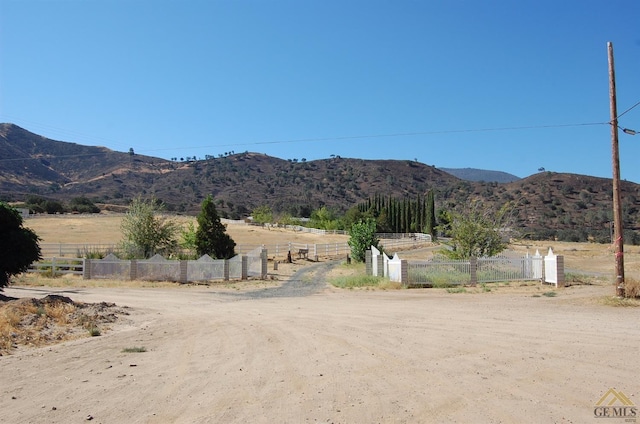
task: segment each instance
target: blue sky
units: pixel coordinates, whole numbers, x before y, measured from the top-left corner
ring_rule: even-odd
[[[614,45],[619,114],[640,101],[640,2],[636,0],[467,0],[463,1],[301,0],[0,0],[0,122],[11,122],[49,138],[167,158],[254,151],[285,159],[324,159],[332,155],[369,159],[413,159],[438,167],[470,167],[505,171],[524,178],[540,169],[611,178],[611,144],[607,42]],[[621,178],[640,183],[640,137],[620,133]],[[620,117],[620,126],[640,130],[640,105]]]

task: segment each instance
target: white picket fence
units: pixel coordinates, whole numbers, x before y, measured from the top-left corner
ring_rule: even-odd
[[[367,274],[377,276],[386,276],[392,281],[401,283],[408,286],[432,286],[442,284],[471,284],[510,281],[540,281],[544,284],[551,284],[558,288],[564,286],[564,258],[553,253],[552,248],[544,258],[537,250],[533,256],[527,255],[523,257],[507,256],[500,256],[485,258],[471,258],[467,260],[451,260],[445,259],[423,260],[402,260],[397,253],[391,258],[372,246],[366,255],[367,269]]]

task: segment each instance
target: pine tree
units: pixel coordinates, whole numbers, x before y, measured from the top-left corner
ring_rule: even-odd
[[[230,236],[226,232],[226,225],[222,224],[219,217],[212,198],[209,194],[202,204],[201,213],[197,216],[198,228],[196,231],[196,250],[199,256],[206,254],[216,259],[228,259],[235,256],[235,248],[236,244]]]

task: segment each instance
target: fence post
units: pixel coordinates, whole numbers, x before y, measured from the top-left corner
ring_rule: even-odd
[[[248,258],[246,255],[242,255],[241,258],[241,280],[247,280],[248,278]],[[261,260],[262,258],[262,252],[261,254]]]
[[[408,285],[409,281],[408,280],[408,261],[406,260],[401,260],[400,263],[401,268],[400,272],[400,276],[401,284],[404,285]]]
[[[556,286],[559,287],[565,287],[565,279],[564,260],[564,256],[558,255],[556,258],[557,264],[556,268],[557,276],[557,282]]]
[[[377,267],[378,275],[376,276],[383,277],[385,276],[384,263],[384,254],[380,254],[376,256],[377,263]]]
[[[477,282],[477,258],[475,257],[471,257],[470,260],[470,266],[471,282],[471,286],[476,286]]]
[[[229,279],[229,263],[228,259],[224,259],[223,262],[223,279],[226,281],[230,280]]]
[[[365,265],[366,275],[372,275],[373,273],[372,260],[372,253],[371,249],[366,250],[365,259]]]
[[[91,279],[91,259],[85,258],[83,260],[83,279]]]
[[[179,282],[183,284],[187,283],[188,281],[188,261],[186,260],[180,260],[179,264],[180,268],[180,273]]]
[[[137,260],[131,260],[130,263],[130,280],[136,280],[137,278]]]
[[[262,280],[267,278],[268,270],[268,253],[267,249],[264,249],[261,254],[261,271],[262,277],[261,275]]]

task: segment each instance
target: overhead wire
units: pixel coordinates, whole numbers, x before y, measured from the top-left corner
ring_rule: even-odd
[[[348,140],[399,137],[464,133],[485,132],[512,131],[519,131],[537,129],[564,128],[603,125],[608,125],[610,122],[590,122],[586,123],[537,125],[507,127],[497,127],[470,129],[461,129],[428,131],[382,134],[378,134],[346,136],[310,138],[239,143],[233,143],[195,146],[175,148],[152,149],[138,150],[138,153],[144,152],[145,153],[175,150],[198,149],[217,147],[247,146],[313,142],[324,141],[341,141]],[[61,158],[70,158],[92,156],[105,154],[108,152],[97,152],[93,153],[89,153],[69,155],[48,156],[42,159]],[[3,158],[0,162],[41,159],[39,158]]]
[[[617,116],[617,120],[618,119],[624,115],[628,112],[635,108],[636,106],[640,105],[640,101],[638,101],[638,102],[623,112]]]

